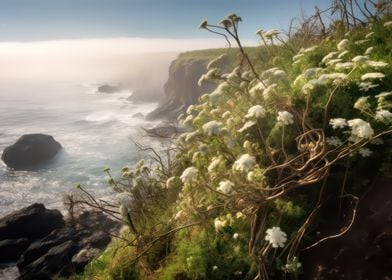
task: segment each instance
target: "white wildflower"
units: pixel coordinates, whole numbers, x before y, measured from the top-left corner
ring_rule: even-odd
[[[327,62],[326,65],[328,65],[328,66],[336,64],[342,61],[342,59],[338,58],[336,59],[332,59]]]
[[[234,240],[238,239],[239,235],[239,233],[234,233],[233,235],[233,239],[236,239]]]
[[[273,227],[268,229],[267,228],[265,239],[267,241],[271,244],[273,248],[284,247],[285,242],[287,241],[287,237],[286,233],[281,230],[280,227]]]
[[[288,125],[294,123],[293,116],[292,114],[286,111],[281,111],[277,113],[279,114],[278,115],[277,120],[283,124],[284,125]]]
[[[226,119],[227,118],[231,116],[231,112],[229,111],[227,111],[222,114],[222,118]]]
[[[212,173],[217,171],[225,165],[225,161],[223,157],[224,156],[218,156],[213,158],[207,169],[209,173]]]
[[[186,137],[185,135],[185,141],[188,142],[189,142],[195,138],[199,133],[199,132],[197,129],[196,131],[187,133],[185,133]]]
[[[240,156],[240,158],[236,161],[235,161],[232,167],[234,170],[238,171],[247,172],[251,169],[256,165],[256,159],[255,157],[248,154],[244,154]]]
[[[243,218],[246,216],[241,212],[237,212],[236,214],[236,218],[239,219]]]
[[[360,45],[370,42],[370,40],[368,39],[362,39],[364,40],[359,40],[355,42],[354,43],[354,44],[359,45]]]
[[[213,266],[213,271],[216,271],[218,268],[218,266],[216,265]]]
[[[222,130],[223,123],[215,121],[211,121],[207,123],[205,123],[202,127],[204,132],[208,134],[207,135],[211,136],[214,135],[219,135]]]
[[[182,123],[184,126],[190,127],[192,125],[194,117],[192,115],[188,115]]]
[[[323,63],[327,63],[327,62],[335,57],[338,53],[339,52],[331,52],[325,56],[322,60],[321,62]]]
[[[362,82],[360,83],[359,84],[359,88],[361,91],[365,91],[366,92],[371,89],[380,86],[376,84],[372,84],[371,82]]]
[[[316,87],[317,86],[320,84],[318,80],[317,79],[313,79],[311,80],[305,84],[304,85],[301,90],[302,90],[302,92],[306,95],[310,94]]]
[[[277,84],[275,83],[273,83],[263,90],[263,97],[264,99],[268,99],[276,92],[275,88],[276,90]]]
[[[384,27],[388,27],[392,26],[392,21],[388,21],[383,24]]]
[[[225,220],[221,220],[220,218],[216,218],[214,221],[214,226],[216,231],[218,232],[222,230],[227,224],[227,221]]]
[[[181,210],[177,212],[174,217],[174,220],[179,220],[180,219],[184,216],[184,212],[185,211]]]
[[[280,34],[280,31],[275,29],[273,29],[266,31],[262,32],[262,36],[267,40],[272,40],[272,38]]]
[[[241,133],[247,130],[256,124],[256,122],[254,121],[248,121],[242,126],[244,127],[242,127],[238,130],[237,131]]]
[[[212,92],[212,93],[208,95],[208,99],[211,105],[213,106],[217,106],[220,100],[222,99],[223,93],[219,91],[216,91]]]
[[[383,110],[378,110],[375,117],[377,120],[391,122],[392,120],[392,113],[389,111],[385,110],[381,109]]]
[[[347,125],[346,119],[342,118],[332,118],[334,119],[330,119],[329,124],[331,125],[333,129],[342,128],[346,127]]]
[[[379,61],[375,61],[369,60],[368,62],[367,60],[366,66],[378,69],[381,68],[387,67],[389,64],[385,62]]]
[[[374,32],[369,32],[371,33],[366,34],[365,38],[367,39],[371,38],[374,34]]]
[[[208,63],[207,68],[209,70],[217,66],[218,66],[218,65],[222,60],[222,59],[226,57],[226,54],[223,54],[219,56],[212,60]]]
[[[382,73],[378,72],[373,72],[375,73],[367,73],[361,76],[361,80],[377,79],[381,79],[385,77],[386,76]]]
[[[286,77],[286,73],[282,70],[279,69],[279,70],[274,71],[273,74],[274,78],[279,79],[285,78]]]
[[[310,68],[306,70],[305,70],[303,74],[306,79],[312,78],[313,77],[317,75],[322,69],[323,68],[317,67],[315,68]]]
[[[166,182],[166,188],[170,189],[171,188],[175,186],[176,184],[176,178],[178,177],[172,176],[174,177],[170,177]]]
[[[346,50],[342,52],[338,55],[338,58],[342,58],[348,54],[349,52],[350,51]]]
[[[260,118],[264,116],[266,111],[265,110],[262,105],[256,105],[250,108],[249,109],[247,115],[244,117],[249,118]]]
[[[365,55],[369,55],[373,52],[374,48],[375,47],[370,47],[366,49],[365,54]]]
[[[235,147],[236,143],[236,142],[233,137],[229,137],[227,138],[226,138],[224,142],[225,142],[225,143],[229,149],[233,149]]]
[[[350,62],[346,62],[344,63],[337,63],[335,66],[335,70],[340,71],[345,70],[349,70],[353,68],[354,67],[354,63]]]
[[[338,43],[337,48],[339,51],[343,51],[347,49],[349,42],[349,40],[348,39],[344,39],[342,40]]]
[[[249,90],[249,94],[253,97],[255,97],[259,94],[263,93],[263,91],[265,88],[264,84],[260,82],[259,82]]]
[[[183,183],[190,183],[196,181],[198,176],[199,170],[194,167],[189,167],[185,169],[180,177],[180,178]]]
[[[375,96],[377,98],[384,98],[388,96],[391,96],[392,95],[392,91],[388,92],[383,92]]]
[[[309,47],[305,49],[301,48],[300,53],[308,53],[313,51],[317,49],[318,47],[318,45],[314,45],[314,46]]]
[[[369,106],[368,101],[369,97],[367,96],[365,97],[360,97],[354,104],[354,108],[358,109],[359,110],[364,110],[368,108]]]
[[[296,61],[305,56],[303,55],[305,54],[298,54],[294,56],[293,57],[292,59],[294,60],[292,61]]]
[[[358,153],[363,157],[365,158],[370,156],[372,153],[372,151],[370,149],[366,148],[363,148],[359,149]]]
[[[362,138],[365,139],[370,139],[372,138],[374,134],[374,130],[372,128],[369,123],[357,118],[357,119],[350,120],[346,123],[351,127],[351,133],[352,135],[351,140],[353,140],[356,142]]]
[[[268,69],[262,72],[261,74],[261,78],[265,79],[269,79],[273,77],[275,72],[281,69],[277,68],[279,67],[275,67]]]
[[[234,183],[232,183],[232,182],[228,180],[224,180],[219,183],[219,188],[218,186],[217,191],[222,192],[220,193],[228,194],[232,192],[233,190]]]
[[[340,146],[344,143],[337,137],[333,136],[332,137],[328,137],[326,138],[326,142],[331,146],[338,147],[336,146]]]
[[[366,63],[369,59],[369,57],[367,56],[357,56],[353,58],[352,61],[357,66],[362,66],[360,65],[366,64]]]
[[[347,77],[347,75],[342,73],[331,73],[327,74],[323,74],[318,78],[318,82],[321,84],[326,84],[332,82],[335,84],[345,80]]]

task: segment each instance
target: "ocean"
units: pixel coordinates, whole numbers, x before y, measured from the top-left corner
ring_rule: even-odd
[[[21,84],[0,85],[0,153],[24,134],[35,133],[42,133],[52,135],[63,147],[56,157],[40,169],[32,171],[13,171],[0,160],[0,217],[36,202],[44,203],[47,208],[57,208],[62,210],[62,200],[63,194],[71,192],[78,183],[98,197],[104,197],[113,194],[107,183],[107,175],[102,170],[109,166],[115,175],[125,166],[130,166],[147,155],[138,151],[134,141],[145,146],[153,147],[158,150],[164,148],[164,143],[154,138],[147,137],[143,132],[142,127],[151,127],[158,124],[154,122],[148,122],[134,115],[138,113],[145,114],[157,107],[157,103],[133,103],[126,100],[133,92],[125,91],[109,94],[97,93],[97,85],[87,84],[57,83],[40,85]]]

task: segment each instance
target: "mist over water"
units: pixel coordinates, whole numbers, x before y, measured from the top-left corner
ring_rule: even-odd
[[[145,40],[143,46],[141,39],[90,39],[62,41],[22,43],[0,43],[0,153],[24,134],[33,133],[43,133],[52,135],[64,147],[57,156],[47,164],[34,171],[15,171],[8,168],[0,160],[0,216],[35,202],[45,203],[49,207],[57,207],[61,209],[62,194],[70,191],[79,183],[98,196],[105,196],[110,194],[103,168],[109,165],[115,173],[126,165],[130,166],[145,155],[138,152],[133,141],[162,150],[163,143],[144,136],[141,127],[149,127],[157,124],[133,117],[137,113],[145,114],[155,108],[156,103],[133,103],[125,99],[136,89],[150,90],[156,92],[157,100],[161,98],[163,85],[167,78],[169,65],[180,51],[197,47],[196,42],[165,40]],[[97,93],[97,86],[105,83],[114,84],[120,83],[128,88],[112,94]]]

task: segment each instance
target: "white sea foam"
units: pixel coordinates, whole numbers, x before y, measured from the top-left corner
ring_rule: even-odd
[[[48,90],[42,89],[37,93],[30,89],[30,95],[24,95],[25,88],[20,89],[20,93],[14,90],[15,95],[0,95],[0,130],[3,134],[0,140],[0,155],[4,148],[17,140],[21,135],[29,133],[44,133],[52,135],[64,148],[47,166],[33,172],[11,171],[0,160],[0,216],[35,202],[42,202],[49,207],[62,208],[62,194],[74,190],[75,184],[81,184],[97,196],[102,197],[110,195],[111,191],[106,182],[107,178],[106,174],[102,171],[105,166],[111,167],[114,174],[118,174],[119,170],[125,165],[130,166],[145,155],[139,152],[132,141],[138,142],[146,146],[151,146],[160,150],[161,144],[157,140],[143,137],[141,126],[153,126],[156,122],[148,122],[132,116],[137,113],[145,114],[155,108],[156,104],[141,103],[135,104],[123,99],[131,94],[127,91],[113,94],[88,94],[86,87],[78,87],[67,85],[56,86]],[[45,98],[48,92],[54,95],[49,98]]]

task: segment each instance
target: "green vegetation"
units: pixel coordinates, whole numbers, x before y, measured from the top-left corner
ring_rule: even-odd
[[[297,37],[277,45],[279,31],[258,31],[265,45],[258,48],[198,51],[186,53],[180,56],[177,63],[184,59],[212,59],[224,53],[231,69],[218,69],[219,61],[212,62],[199,82],[210,79],[218,84],[216,90],[201,97],[199,104],[190,107],[180,120],[190,130],[177,138],[174,158],[166,163],[156,155],[157,164],[152,166],[140,162],[132,169],[124,168],[120,180],[109,180],[113,188],[121,194],[121,209],[125,230],[102,255],[87,266],[84,277],[88,279],[269,279],[281,279],[285,274],[288,279],[297,279],[303,270],[299,250],[320,241],[314,233],[323,222],[323,212],[339,217],[340,211],[324,207],[327,200],[346,201],[354,219],[358,198],[376,173],[391,174],[392,76],[392,23],[389,18],[375,19],[366,26],[357,26],[349,29],[343,25],[330,31],[324,38],[300,43]],[[236,32],[241,19],[232,13],[224,19],[219,30],[237,39]],[[201,27],[212,28],[206,21]],[[318,44],[309,47],[309,42]]]

